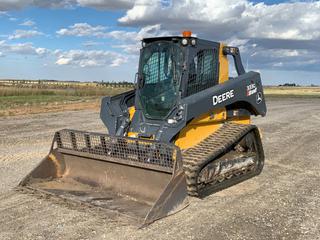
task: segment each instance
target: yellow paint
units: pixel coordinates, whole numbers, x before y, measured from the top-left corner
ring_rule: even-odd
[[[145,137],[139,136],[137,132],[128,132],[127,136],[133,138],[137,138],[149,140],[154,140],[154,135],[153,135],[150,137]]]
[[[210,135],[215,132],[226,122],[230,122],[238,124],[251,124],[251,120],[250,116],[242,117],[236,117],[228,119],[227,118],[226,110],[224,108],[215,110],[213,113],[203,115],[195,119],[188,124],[179,134],[178,138],[175,142],[175,145],[182,149],[187,149],[194,146],[199,143]]]
[[[131,121],[134,115],[135,111],[135,107],[133,106],[128,108],[130,121]]]
[[[138,133],[134,132],[128,132],[127,136],[133,138],[137,138],[138,137]]]
[[[219,84],[223,83],[229,79],[229,64],[227,56],[223,54],[223,50],[224,44],[221,43],[220,45],[219,54]]]
[[[251,120],[250,116],[245,116],[247,117],[235,117],[230,119],[229,121],[233,123],[242,124],[251,124]]]
[[[140,141],[140,139],[127,139],[126,142],[132,144],[136,144],[138,143],[140,145],[152,145],[152,142],[150,141],[143,141],[145,139],[141,138],[142,141]],[[153,140],[152,138],[151,140]]]
[[[145,140],[154,140],[155,139],[154,135],[151,135],[151,137],[147,137],[139,136],[140,139]]]
[[[190,148],[196,145],[211,134],[218,130],[222,125],[222,123],[215,123],[217,124],[212,124],[204,126],[188,126],[180,132],[178,140],[176,140],[175,145],[182,149],[182,150]]]
[[[135,106],[130,107],[128,108],[129,116],[130,121],[132,121],[135,111]],[[138,133],[134,132],[128,132],[127,136],[133,138],[138,138]]]
[[[182,149],[186,149],[196,145],[201,141],[208,136],[213,133],[221,127],[223,122],[226,120],[226,112],[225,108],[221,108],[223,109],[218,109],[208,114],[205,114],[191,121],[185,128],[180,131],[178,138],[174,144]]]

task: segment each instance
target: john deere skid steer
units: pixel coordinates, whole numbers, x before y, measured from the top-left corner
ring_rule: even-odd
[[[101,105],[101,118],[109,133],[98,133],[64,129],[55,133],[50,152],[43,160],[20,184],[20,188],[58,196],[65,199],[76,201],[122,213],[137,218],[141,223],[147,224],[180,210],[188,205],[189,196],[201,198],[257,175],[261,172],[264,164],[264,155],[259,132],[256,126],[251,124],[250,115],[266,115],[266,108],[260,75],[256,72],[245,72],[241,60],[238,48],[193,37],[190,32],[184,32],[183,36],[149,38],[143,39],[135,90],[111,97],[103,97]],[[229,77],[228,55],[232,57],[238,76],[233,78]]]

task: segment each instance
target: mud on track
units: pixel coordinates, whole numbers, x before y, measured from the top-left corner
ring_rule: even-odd
[[[208,197],[203,200],[193,199],[190,206],[178,214],[157,222],[145,229],[137,230],[136,225],[132,220],[114,213],[107,213],[66,203],[53,199],[38,198],[31,194],[23,194],[11,190],[48,152],[54,131],[64,128],[73,128],[92,131],[105,131],[97,112],[87,111],[53,113],[0,118],[0,239],[311,239],[320,239],[320,115],[320,99],[271,99],[267,102],[269,111],[267,117],[253,120],[262,130],[266,159],[266,163],[263,173],[257,177]]]

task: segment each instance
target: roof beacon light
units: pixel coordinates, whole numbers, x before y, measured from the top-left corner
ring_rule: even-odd
[[[182,37],[188,38],[186,37],[191,37],[192,33],[191,31],[183,31],[182,35],[184,36]]]

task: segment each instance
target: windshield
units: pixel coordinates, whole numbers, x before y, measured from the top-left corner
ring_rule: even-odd
[[[141,56],[140,67],[140,99],[143,106],[143,110],[146,116],[151,118],[162,119],[166,117],[175,104],[178,94],[182,69],[183,54],[180,48],[172,43],[164,42],[156,42],[158,43],[151,44],[143,49]]]

